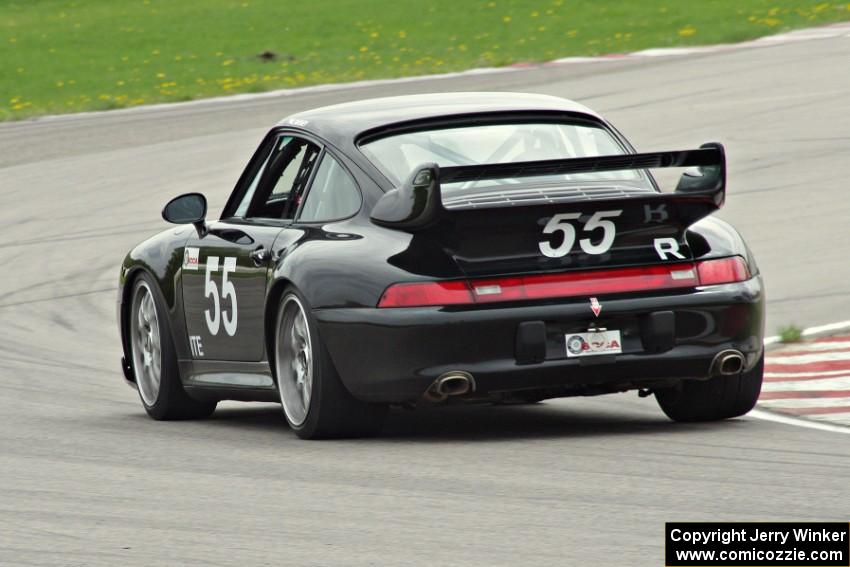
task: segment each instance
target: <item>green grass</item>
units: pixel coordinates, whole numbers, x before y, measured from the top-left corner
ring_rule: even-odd
[[[41,114],[112,108],[325,83],[436,73],[571,56],[633,51],[653,47],[733,42],[790,29],[850,19],[850,3],[792,0],[547,0],[300,0],[0,0],[0,120],[18,119]]]
[[[792,343],[799,342],[802,338],[802,329],[793,324],[781,327],[778,330],[781,343]]]

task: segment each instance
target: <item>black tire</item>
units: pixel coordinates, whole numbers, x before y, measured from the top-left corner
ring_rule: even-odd
[[[141,402],[148,415],[155,420],[179,420],[207,418],[215,411],[216,401],[198,401],[190,398],[183,388],[167,311],[164,300],[158,286],[152,277],[146,273],[142,273],[134,282],[131,295],[130,310],[126,323],[125,331],[130,343],[129,358]],[[160,366],[160,377],[159,386],[155,393],[148,393],[150,399],[146,401],[139,375],[144,369],[138,369],[138,358],[135,351],[133,326],[139,316],[138,311],[137,298],[143,289],[152,297],[158,325]]]
[[[380,432],[388,410],[388,405],[362,402],[354,398],[343,385],[318,331],[318,326],[307,301],[295,288],[289,287],[282,295],[274,329],[274,355],[276,380],[286,420],[299,438],[307,439],[349,438],[371,436]],[[286,366],[295,356],[292,345],[285,342],[291,340],[288,336],[295,324],[293,312],[297,307],[301,310],[307,323],[311,355],[309,359],[311,370],[309,402],[300,406],[289,410],[284,399],[284,388],[288,388],[291,396],[295,375],[283,373],[277,365]],[[298,414],[294,420],[290,413]],[[302,415],[306,404],[306,416]]]
[[[736,417],[746,414],[754,407],[759,397],[763,378],[764,362],[764,352],[751,370],[730,376],[718,376],[702,381],[692,380],[684,381],[677,386],[656,391],[655,395],[660,407],[667,416],[675,421],[686,422],[714,421]]]

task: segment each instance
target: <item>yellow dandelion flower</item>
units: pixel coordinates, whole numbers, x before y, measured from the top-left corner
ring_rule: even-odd
[[[504,23],[510,23],[511,21],[511,16],[506,16],[508,15],[502,17],[503,24]]]
[[[678,35],[682,37],[690,37],[696,34],[697,30],[692,26],[688,25],[678,30]]]

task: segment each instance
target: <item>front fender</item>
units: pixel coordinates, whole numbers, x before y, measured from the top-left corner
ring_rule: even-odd
[[[125,256],[120,269],[117,303],[117,316],[124,355],[129,357],[129,344],[126,330],[133,283],[140,273],[144,272],[153,277],[166,304],[168,317],[173,337],[185,336],[185,331],[180,282],[185,244],[195,229],[190,225],[168,229],[140,243]],[[179,357],[185,355],[186,348],[178,339],[176,346]]]

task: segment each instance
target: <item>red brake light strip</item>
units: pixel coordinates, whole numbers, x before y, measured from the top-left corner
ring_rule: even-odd
[[[749,279],[750,275],[744,259],[739,256],[726,258],[684,263],[574,272],[453,281],[400,283],[387,287],[377,307],[386,308],[474,304],[565,297],[595,295],[681,288],[737,282]]]

